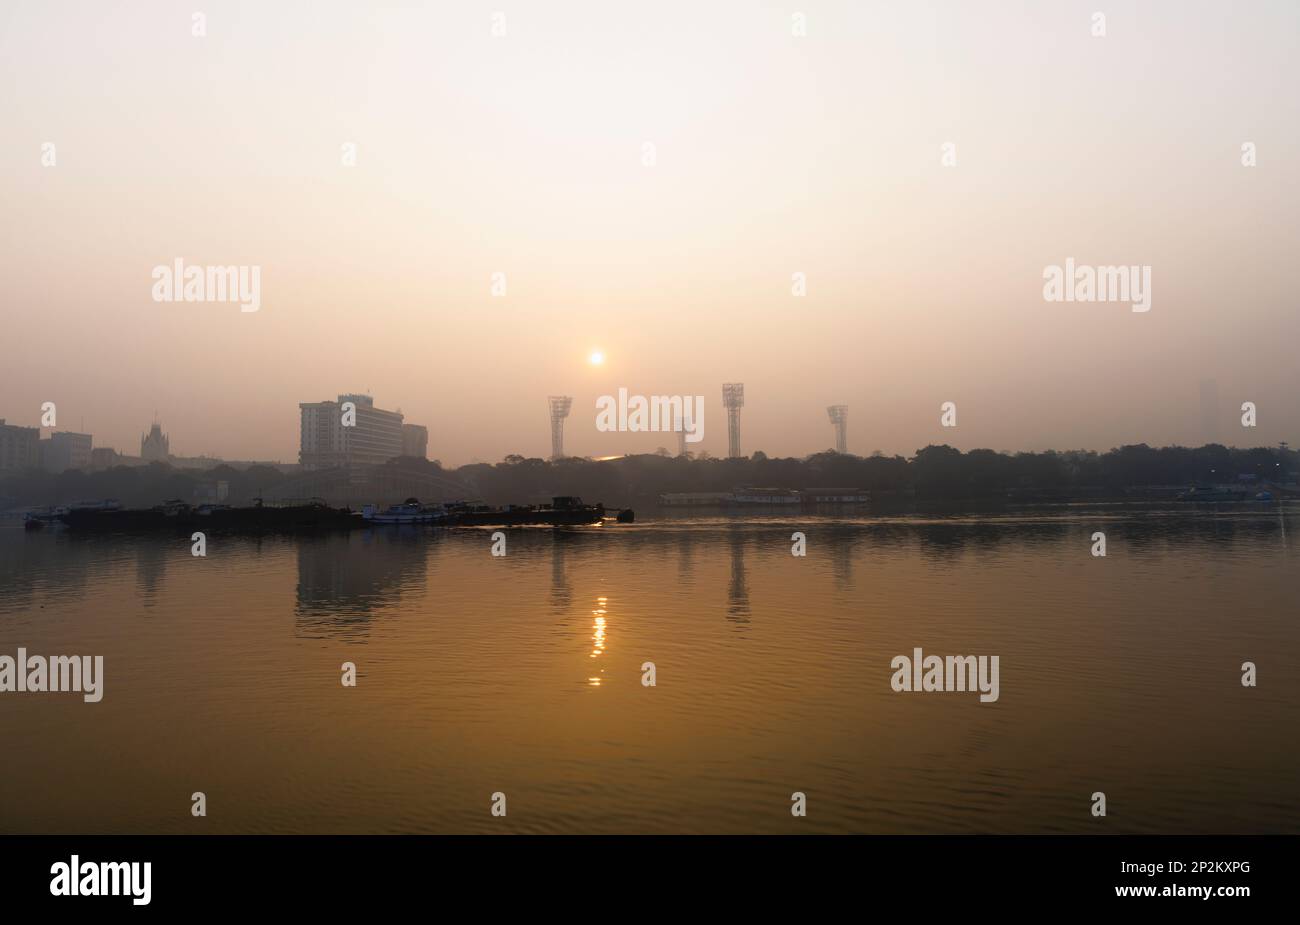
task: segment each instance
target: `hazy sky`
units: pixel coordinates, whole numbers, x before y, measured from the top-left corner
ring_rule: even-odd
[[[299,404],[360,390],[430,428],[429,454],[449,464],[549,453],[548,393],[576,397],[565,440],[570,453],[604,455],[676,446],[672,435],[598,433],[594,400],[607,392],[705,395],[705,450],[726,454],[720,384],[745,382],[742,449],[797,456],[833,445],[825,405],[850,405],[849,450],[909,453],[930,442],[1007,450],[1205,442],[1200,382],[1217,382],[1220,439],[1243,446],[1300,440],[1300,259],[1300,3],[1284,2],[638,2],[73,2],[6,0],[0,7],[0,331],[0,418],[33,426],[43,401],[57,402],[60,429],[87,429],[99,444],[134,453],[156,410],[178,454],[296,460]],[[180,256],[188,263],[261,266],[261,311],[243,314],[234,304],[153,302],[151,270]],[[1065,262],[1151,266],[1153,307],[1043,301],[1043,268]],[[1258,428],[1240,428],[1240,402],[1258,405]],[[958,427],[938,426],[942,401],[957,402]],[[807,37],[792,36],[791,12],[806,13]],[[1258,167],[1242,167],[1242,143],[1256,144]],[[206,12],[206,37],[191,35],[194,9]],[[806,273],[807,296],[791,296],[792,273]],[[506,273],[507,296],[490,295],[494,271]],[[1106,12],[1106,37],[1090,34],[1096,9]],[[506,37],[492,36],[494,10],[506,12]],[[941,166],[943,143],[956,144],[956,167]],[[356,167],[341,164],[342,144],[356,144]],[[44,143],[53,142],[58,166],[42,166]]]

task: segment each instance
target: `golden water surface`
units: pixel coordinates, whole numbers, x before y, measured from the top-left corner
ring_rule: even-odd
[[[663,518],[597,529],[508,531],[508,556],[491,556],[491,532],[390,528],[321,537],[209,538],[206,558],[192,557],[188,537],[115,537],[0,529],[0,654],[104,655],[104,700],[91,705],[72,693],[0,693],[0,832],[654,832],[1300,832],[1300,560],[1298,512],[1060,507],[999,516],[907,518],[775,516]],[[990,704],[971,693],[894,693],[890,660],[919,646],[927,654],[1000,656],[1000,699]],[[1095,530],[1107,532],[1108,556],[1090,555]],[[1256,662],[1258,686],[1242,687],[1241,664]],[[791,556],[793,531],[807,534],[807,556]],[[1108,816],[1093,818],[1091,795],[1106,793]],[[191,816],[192,793],[206,794],[207,817]],[[342,663],[356,663],[357,686],[342,686]],[[794,792],[806,794],[807,817],[791,816]],[[491,815],[494,792],[506,794],[507,816]],[[656,686],[643,686],[644,663],[653,661]]]

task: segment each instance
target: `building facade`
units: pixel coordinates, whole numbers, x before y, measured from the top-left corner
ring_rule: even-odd
[[[37,467],[40,463],[40,437],[39,428],[6,424],[4,419],[0,419],[0,470],[20,470]]]
[[[402,456],[423,459],[427,459],[428,447],[428,430],[424,425],[408,424],[403,423],[402,428]]]
[[[300,404],[300,463],[305,471],[382,464],[393,458],[403,455],[403,417],[401,413],[375,407],[371,396],[358,394],[343,394],[335,401]],[[352,404],[345,417],[345,403]]]
[[[93,447],[91,454],[91,469],[100,470],[112,468],[121,464],[121,455],[114,449],[110,447]]]
[[[41,442],[40,447],[42,468],[53,473],[60,473],[72,469],[87,470],[91,469],[92,451],[92,435],[72,432],[56,432],[47,440]]]

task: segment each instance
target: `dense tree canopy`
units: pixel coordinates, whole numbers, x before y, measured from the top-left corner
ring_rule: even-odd
[[[1240,449],[1213,444],[1198,448],[1174,447],[1153,448],[1141,443],[1104,452],[1080,451],[1006,454],[980,448],[963,453],[947,445],[927,446],[910,458],[877,454],[865,457],[827,451],[803,458],[771,458],[760,452],[748,458],[675,457],[656,453],[599,461],[573,457],[555,461],[512,455],[495,464],[478,463],[445,470],[435,461],[395,459],[388,468],[436,476],[463,485],[467,494],[496,504],[534,502],[556,495],[572,494],[613,506],[647,505],[669,492],[725,492],[741,486],[785,488],[858,488],[882,495],[913,494],[919,498],[958,499],[1042,495],[1114,496],[1161,487],[1205,485],[1236,481],[1244,475],[1272,484],[1294,483],[1300,470],[1300,454],[1284,447]],[[66,503],[77,500],[113,497],[130,506],[148,506],[169,498],[190,500],[200,495],[199,487],[225,480],[232,502],[250,499],[292,477],[267,466],[238,470],[225,465],[205,472],[183,471],[156,462],[144,467],[121,467],[95,472],[68,471],[57,475],[38,471],[8,473],[0,482],[0,507]]]

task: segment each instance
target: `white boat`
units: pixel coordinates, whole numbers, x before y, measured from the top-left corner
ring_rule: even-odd
[[[377,524],[412,524],[431,523],[440,517],[440,512],[423,506],[413,497],[400,504],[393,505],[381,512],[376,510],[375,505],[366,505],[363,509],[362,516],[366,521]]]

